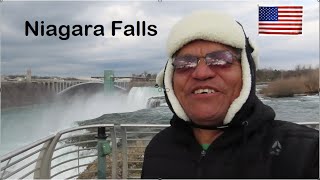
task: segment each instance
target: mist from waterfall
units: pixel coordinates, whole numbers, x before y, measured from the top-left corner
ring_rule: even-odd
[[[118,93],[112,96],[107,96],[102,92],[93,95],[89,97],[75,96],[71,101],[60,101],[50,104],[36,105],[23,108],[15,108],[2,111],[1,136],[1,142],[0,155],[35,141],[46,136],[57,133],[58,131],[72,127],[79,126],[74,122],[96,118],[105,114],[126,112],[130,112],[146,108],[148,99],[151,97],[159,96],[163,95],[163,92],[159,92],[157,88],[151,87],[133,87],[128,94]]]

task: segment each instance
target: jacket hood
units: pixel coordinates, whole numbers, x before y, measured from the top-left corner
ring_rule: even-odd
[[[239,119],[235,116],[241,116],[246,113],[245,111],[252,106],[252,100],[249,98],[255,96],[255,67],[258,60],[258,54],[255,46],[246,35],[242,26],[242,25],[226,14],[204,11],[198,11],[184,18],[174,25],[168,37],[167,44],[167,48],[168,60],[163,70],[157,75],[157,84],[165,89],[165,96],[169,107],[176,116],[185,121],[190,121],[189,117],[186,114],[174,93],[172,80],[174,71],[174,68],[172,64],[173,59],[172,58],[175,53],[185,45],[194,40],[205,40],[224,44],[241,50],[242,86],[239,96],[231,103],[223,122],[224,125],[231,123],[235,119]]]
[[[243,138],[246,138],[256,131],[259,131],[260,129],[268,124],[272,124],[275,118],[275,114],[274,110],[270,107],[262,103],[258,98],[259,97],[254,96],[253,101],[253,105],[246,115],[242,116],[241,120],[230,123],[229,127],[225,129],[223,134],[213,142],[215,144],[215,148],[223,147],[228,146],[236,141],[243,141]],[[175,136],[177,141],[184,144],[190,144],[189,139],[184,137],[188,133],[190,137],[195,135],[193,135],[192,127],[190,127],[189,123],[179,118],[178,116],[174,115],[170,122],[172,127],[181,130],[178,132],[184,132],[184,134],[177,133]]]

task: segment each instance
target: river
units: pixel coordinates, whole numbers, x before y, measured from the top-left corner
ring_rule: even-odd
[[[92,119],[96,119],[91,123],[114,123],[118,124],[125,123],[158,123],[165,124],[169,123],[172,114],[168,107],[164,105],[156,108],[147,108],[147,102],[150,97],[161,96],[164,94],[156,88],[150,87],[136,87],[131,89],[128,95],[121,95],[110,97],[106,97],[102,94],[97,94],[88,99],[78,99],[67,104],[66,103],[58,102],[51,104],[38,105],[30,107],[9,109],[1,111],[1,137],[0,156],[51,134],[54,134],[63,129],[78,126],[77,122]],[[276,119],[296,122],[307,121],[319,121],[319,95],[305,96],[298,96],[287,98],[271,98],[260,96],[258,97],[266,104],[271,106],[276,112]]]

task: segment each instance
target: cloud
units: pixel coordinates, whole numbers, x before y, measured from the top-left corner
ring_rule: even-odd
[[[267,67],[286,69],[291,68],[298,64],[317,64],[319,44],[319,7],[309,2],[304,5],[304,15],[303,36],[291,37],[261,37],[257,35],[257,4],[268,1],[214,1],[198,2],[186,1],[182,2],[172,1],[164,1],[160,3],[156,1],[148,2],[143,1],[135,2],[122,1],[118,2],[111,1],[77,2],[26,2],[3,2],[1,24],[2,39],[1,74],[24,74],[27,68],[31,68],[34,75],[83,76],[97,76],[102,75],[104,69],[114,69],[118,75],[128,75],[145,71],[154,73],[160,71],[166,61],[166,40],[169,30],[179,19],[193,11],[203,9],[221,11],[231,14],[241,23],[252,40],[257,41],[260,48],[260,68]],[[27,20],[31,22],[37,21],[43,21],[47,24],[54,24],[58,26],[65,24],[73,25],[77,24],[84,25],[88,24],[95,25],[100,24],[105,27],[105,36],[96,37],[92,35],[80,37],[72,37],[64,42],[57,37],[37,36],[24,36],[24,24]],[[116,36],[111,36],[111,21],[123,21],[122,28],[128,24],[136,25],[137,21],[145,21],[148,25],[153,24],[157,26],[157,36],[142,36],[128,37],[123,35],[123,30],[116,31]]]

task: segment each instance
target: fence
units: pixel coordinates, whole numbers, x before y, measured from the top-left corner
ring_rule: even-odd
[[[0,157],[0,180],[9,178],[20,179],[28,178],[43,179],[59,178],[62,179],[80,178],[87,179],[97,178],[97,170],[99,169],[97,159],[98,154],[97,147],[97,129],[103,127],[107,136],[106,140],[110,143],[112,150],[110,154],[106,157],[107,163],[106,170],[108,178],[116,179],[117,178],[140,178],[143,156],[145,148],[154,135],[164,128],[170,125],[140,124],[123,124],[119,125],[109,124],[97,124],[99,125],[82,126],[61,131],[55,135],[48,136],[22,148]],[[301,122],[300,124],[319,129],[319,122]]]

